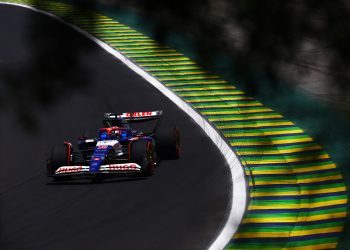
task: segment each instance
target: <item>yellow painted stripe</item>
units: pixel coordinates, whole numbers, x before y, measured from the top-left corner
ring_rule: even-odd
[[[312,140],[312,138],[298,138],[296,139],[291,139],[279,140],[275,140],[271,139],[270,141],[260,141],[262,142],[256,141],[255,142],[241,141],[231,142],[230,145],[233,146],[252,146],[267,145],[284,144],[302,142],[311,142]]]
[[[193,93],[195,94],[189,93],[179,93],[179,95],[184,97],[201,96],[199,97],[208,96],[213,96],[213,97],[217,95],[230,95],[228,94],[234,95],[241,94],[241,92],[236,90],[218,91],[212,90],[208,90],[208,92],[198,93]],[[211,115],[230,114],[237,114],[240,112],[236,111],[203,111],[201,112],[202,114]],[[267,111],[266,109],[265,111]]]
[[[268,108],[264,108],[262,109],[255,109],[243,110],[245,109],[239,110],[221,111],[220,110],[216,111],[201,111],[202,114],[209,115],[219,115],[240,114],[257,113],[267,112],[274,111]],[[218,93],[220,94],[224,94],[227,92],[221,92],[223,93]],[[246,126],[244,125],[243,127],[245,128]],[[215,92],[214,92],[215,94],[217,93]]]
[[[116,21],[108,21],[94,20],[94,25],[90,26],[91,24],[91,19],[86,20],[82,20],[82,19],[80,20],[75,20],[74,23],[76,23],[82,26],[86,27],[86,25],[90,25],[88,27],[94,28],[99,26],[103,26],[120,27],[124,27],[129,28],[125,26]]]
[[[235,108],[244,107],[258,106],[262,106],[264,105],[259,102],[255,102],[251,103],[225,103],[217,104],[207,105],[202,103],[198,104],[194,103],[193,106],[197,108],[222,108],[237,107]],[[245,116],[243,116],[241,120],[244,119],[248,121],[249,121],[249,118]]]
[[[149,58],[156,57],[168,57],[183,56],[183,54],[179,53],[169,53],[161,54],[151,53],[153,54],[145,55],[128,55],[129,58],[140,58],[151,57]]]
[[[156,63],[139,63],[139,65],[144,67],[159,66],[174,66],[191,65],[196,65],[196,63],[189,61],[185,62],[176,62],[168,63],[170,62]],[[224,81],[222,82],[227,82],[225,81]]]
[[[216,102],[220,100],[221,101],[229,101],[246,100],[253,100],[252,98],[248,97],[241,96],[235,97],[227,97],[221,96],[216,99],[208,98],[203,97],[203,98],[190,99],[186,100],[186,101],[190,103],[205,102]]]
[[[103,17],[105,16],[97,15],[96,14],[93,16],[95,24],[101,24],[101,23],[106,24],[110,24],[119,23],[109,18]],[[80,16],[80,19],[74,22],[85,23],[91,23],[91,18],[86,18],[87,14],[82,15],[84,16]],[[70,16],[78,18],[79,16],[77,15],[67,15],[65,16]],[[82,17],[84,18],[81,18]]]
[[[101,30],[92,30],[91,33],[93,33],[95,35],[103,37],[112,37],[116,38],[123,37],[121,38],[132,37],[136,37],[149,38],[147,37],[142,35],[137,32],[129,30],[119,30],[115,29],[113,30],[105,30],[107,31]]]
[[[96,27],[91,29],[91,32],[95,34],[97,33],[99,34],[110,35],[121,34],[125,33],[132,34],[136,35],[139,34],[137,31],[130,29],[121,29],[114,27],[115,28],[105,27]]]
[[[121,50],[127,47],[132,46],[143,46],[154,45],[155,43],[147,41],[148,40],[142,40],[130,42],[129,40],[121,39],[117,41],[115,40],[117,39],[112,39],[109,41],[107,41],[108,44],[113,47],[119,50]]]
[[[133,29],[123,26],[113,26],[110,25],[106,26],[99,26],[95,27],[95,31],[99,31],[106,32],[106,31],[112,33],[110,32],[123,33],[131,33],[140,34],[140,33]]]
[[[300,152],[304,152],[314,150],[321,150],[322,148],[318,145],[310,146],[306,146],[300,145],[300,147],[287,149],[279,148],[278,149],[266,150],[260,152],[261,155],[278,154],[296,153]],[[259,153],[256,151],[243,150],[245,151],[239,151],[238,154],[242,156],[243,156],[255,155]],[[277,124],[276,126],[278,126]]]
[[[237,89],[232,85],[226,83],[228,82],[224,80],[219,79],[221,80],[208,80],[204,81],[186,82],[181,82],[184,80],[179,80],[180,82],[172,83],[165,83],[166,86],[170,87],[174,87],[188,85],[193,85],[193,87],[186,87],[186,89],[191,90],[195,90],[193,91],[200,90],[207,90],[207,86],[203,87],[205,88],[200,88],[201,85],[207,85],[218,84],[222,85],[227,84],[227,86],[221,86],[221,87]]]
[[[169,52],[177,52],[174,50],[168,49],[167,47],[163,47],[152,44],[148,45],[139,45],[135,43],[135,44],[126,45],[124,46],[120,46],[119,50],[120,50],[125,54],[136,54],[153,53],[162,52],[160,53]],[[146,49],[142,48],[145,47],[149,47],[146,53]],[[162,67],[166,67],[168,65],[163,64]],[[147,71],[152,71],[148,69],[147,69]]]
[[[158,54],[158,53],[165,52],[176,52],[176,50],[171,49],[167,49],[151,50],[145,51],[147,50],[145,50],[141,52],[139,51],[122,51],[125,50],[129,50],[129,48],[124,48],[120,50],[125,54],[130,55],[135,54],[139,54],[143,53],[141,54],[148,53],[153,54],[157,53],[157,54],[157,55],[161,55],[163,54]],[[145,57],[150,56],[148,55],[142,55]],[[182,55],[183,54],[175,53],[178,55]]]
[[[213,79],[217,79],[220,77],[212,75],[207,75],[209,76],[193,76],[185,78],[180,79],[183,80],[198,80],[196,79],[200,80]],[[176,80],[180,80],[179,78],[173,77],[159,77],[161,80],[166,81]]]
[[[129,46],[131,47],[124,47],[120,49],[123,50],[128,50],[141,51],[146,50],[154,52],[158,50],[156,49],[165,49],[169,47],[165,46],[151,45],[138,46],[134,44],[132,45]],[[161,66],[165,66],[167,65],[161,64],[159,65]],[[156,66],[154,65],[148,65],[151,66]],[[144,66],[146,65],[141,65],[141,64],[139,65]],[[151,70],[146,70],[149,71]]]
[[[116,42],[114,43],[126,42],[133,45],[159,45],[155,41],[150,39],[146,37],[145,39],[137,40],[131,40],[124,37],[106,37],[102,40],[104,40],[108,42]]]
[[[136,33],[136,31],[129,29],[124,28],[126,27],[108,26],[110,25],[96,27],[94,26],[89,25],[81,26],[83,25],[78,25],[78,26],[83,28],[89,32],[91,33],[98,32],[103,32],[103,31],[107,32],[124,33]],[[106,32],[105,34],[107,34]]]
[[[73,12],[64,14],[65,18],[68,17],[69,17],[74,20],[71,21],[75,22],[77,20],[86,21],[86,22],[90,21],[90,24],[92,19],[93,19],[97,21],[110,21],[95,13],[83,13],[82,15],[80,11],[79,15],[77,12],[73,11]],[[110,20],[112,20],[111,18]]]
[[[262,123],[256,122],[256,124],[252,125],[244,125],[246,124],[240,125],[235,125],[234,123],[229,125],[217,125],[216,127],[220,129],[240,128],[246,128],[255,127],[257,128],[269,126],[280,126],[291,125],[295,125],[291,122],[288,121],[284,122],[278,122]]]
[[[266,136],[290,134],[299,134],[304,133],[304,131],[296,128],[297,129],[282,131],[264,131],[252,133],[224,133],[225,137],[236,137],[253,136]]]
[[[156,43],[152,42],[146,40],[148,39],[141,39],[137,41],[134,40],[134,41],[127,40],[123,38],[121,39],[116,39],[115,38],[108,40],[104,39],[109,45],[118,49],[119,50],[125,49],[126,47],[133,46],[143,46],[156,45]]]
[[[252,198],[257,197],[276,196],[282,196],[280,197],[289,196],[309,195],[315,194],[319,194],[332,193],[346,191],[346,189],[344,185],[343,187],[331,188],[322,189],[312,190],[291,191],[280,192],[276,191],[266,192],[259,192],[257,188],[257,190],[250,193],[250,197]]]
[[[146,39],[131,40],[123,38],[105,38],[104,41],[105,41],[112,46],[116,47],[121,50],[121,49],[125,49],[131,46],[136,46],[134,47],[143,46],[157,46],[158,44],[153,41]]]
[[[124,35],[121,34],[112,36],[104,35],[97,35],[97,36],[107,40],[108,41],[106,38],[118,39],[116,38],[120,37],[119,38],[127,39],[142,38],[146,38],[148,37],[137,35]],[[111,41],[110,39],[109,41]]]
[[[205,71],[201,71],[195,70],[197,71],[187,72],[169,72],[155,73],[151,74],[158,77],[161,76],[181,76],[194,75],[209,74],[209,72]]]
[[[222,85],[222,83],[218,81],[219,82],[215,82],[215,80],[208,82],[200,82],[196,83],[182,84],[185,85],[195,85],[193,86],[177,88],[174,88],[178,85],[176,84],[164,84],[168,87],[173,87],[174,91],[202,91],[221,90],[233,90],[237,89],[233,86],[215,86],[216,85],[214,84],[221,85]],[[194,86],[198,84],[203,85],[215,85],[213,86],[198,87]],[[180,86],[182,85],[181,83]]]
[[[266,204],[262,205],[256,205],[258,204],[248,206],[248,210],[257,209],[265,210],[266,209],[289,209],[308,208],[313,208],[324,207],[328,206],[345,204],[347,203],[347,199],[338,199],[340,200],[336,200],[321,202],[310,203],[300,204],[280,204],[276,203],[267,205]]]
[[[97,32],[92,32],[93,34],[94,35],[98,37],[105,38],[114,38],[114,39],[119,37],[122,38],[126,39],[139,38],[148,38],[146,37],[141,35],[133,34],[118,34],[114,33],[112,34]]]
[[[103,20],[101,19],[96,21],[96,25],[113,25],[120,24],[120,26],[124,26],[125,27],[124,25],[119,23],[120,22],[114,21],[115,20],[109,21],[112,19],[108,20]],[[89,22],[91,23],[91,20],[88,20],[90,21],[86,21]]]
[[[130,28],[116,22],[117,23],[103,24],[104,23],[96,24],[94,22],[92,26],[91,23],[88,23],[84,24],[77,21],[78,25],[82,27],[89,30],[125,30],[136,31]]]
[[[248,120],[249,120],[249,117],[245,116],[247,117],[228,117],[212,118],[208,118],[208,120],[212,122],[225,121],[230,121],[241,120],[245,118]],[[278,114],[274,114],[270,115],[258,115],[250,118],[253,119],[270,118],[282,118],[282,116]],[[264,145],[266,144],[261,144]]]
[[[245,223],[276,223],[276,222],[280,223],[301,222],[307,222],[324,220],[331,219],[340,218],[344,218],[347,216],[347,212],[339,212],[337,213],[322,214],[316,215],[304,216],[300,216],[280,217],[271,217],[251,218],[247,218],[242,221],[243,225]]]
[[[297,173],[308,172],[312,171],[313,170],[320,170],[331,169],[336,168],[336,165],[334,164],[326,164],[328,165],[318,166],[309,167],[301,168],[297,168],[293,169],[293,172]]]
[[[94,14],[95,14],[95,19],[97,19],[97,23],[101,22],[106,23],[113,23],[117,22],[112,19],[106,16],[96,13],[91,13]]]
[[[278,173],[286,175],[288,174],[290,175],[294,174],[293,170],[290,168],[286,167],[282,168],[284,169],[280,168],[279,167],[280,171],[276,171],[270,172],[261,170],[260,173],[261,175],[272,174],[278,174]],[[258,167],[253,166],[249,167],[244,170],[247,176],[248,175],[257,175],[256,171],[258,171],[259,170],[255,170]],[[247,164],[248,164],[248,161],[244,160],[244,163]],[[282,163],[280,164],[284,164],[286,163]]]
[[[329,159],[329,155],[328,154],[325,154],[321,155],[304,157],[291,158],[273,159],[264,159],[263,156],[261,160],[245,160],[245,162],[252,165],[261,164],[266,164],[291,163],[306,161],[312,161],[320,159]]]
[[[304,173],[314,171],[322,170],[333,169],[335,168],[335,164],[326,164],[328,165],[314,166],[302,168],[289,169],[294,173]],[[275,170],[263,170],[255,169],[250,171],[256,175],[259,174],[283,174],[287,171],[283,169]]]
[[[163,59],[165,58],[151,59],[138,59],[135,61],[140,62],[162,62],[177,61],[186,61],[189,59],[186,57],[179,57],[177,58],[169,58]]]
[[[256,180],[254,181],[255,185],[262,185],[281,184],[294,184],[298,183],[299,184],[303,184],[317,182],[332,180],[338,180],[342,179],[342,176],[340,174],[336,174],[336,175],[321,177],[315,177],[302,179],[286,180],[282,179],[278,180]],[[252,185],[253,184],[251,181],[248,183]]]
[[[196,66],[190,66],[186,67],[182,67],[180,68],[172,67],[174,68],[169,67],[165,68],[147,69],[148,72],[157,72],[168,71],[173,72],[171,71],[187,70],[196,70],[201,69],[200,67]],[[205,72],[204,70],[203,72]]]

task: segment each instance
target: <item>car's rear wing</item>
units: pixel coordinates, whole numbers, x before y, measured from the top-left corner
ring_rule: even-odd
[[[114,113],[105,113],[103,122],[106,127],[119,126],[125,127],[131,125],[134,129],[134,125],[136,125],[136,123],[140,123],[151,121],[156,121],[156,123],[152,122],[151,124],[144,124],[147,126],[142,126],[142,131],[146,132],[145,130],[154,132],[159,125],[163,111],[159,109],[159,111],[136,112],[128,112],[120,114]]]
[[[104,118],[106,120],[112,120],[123,119],[128,122],[145,121],[147,120],[158,119],[162,116],[163,111],[161,110],[157,111],[153,111],[141,112],[128,112],[120,114],[112,113],[105,113]]]

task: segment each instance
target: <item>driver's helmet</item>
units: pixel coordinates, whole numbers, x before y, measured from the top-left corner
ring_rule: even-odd
[[[109,138],[112,139],[118,139],[120,136],[120,131],[118,130],[112,130],[109,135]]]

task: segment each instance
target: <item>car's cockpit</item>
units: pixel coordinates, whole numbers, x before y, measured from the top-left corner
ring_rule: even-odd
[[[105,128],[100,128],[98,131],[98,136],[99,140],[124,140],[128,139],[132,137],[132,132],[130,129],[116,126],[111,127]]]

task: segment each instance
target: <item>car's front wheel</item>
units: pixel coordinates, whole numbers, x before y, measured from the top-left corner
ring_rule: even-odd
[[[53,146],[51,151],[51,155],[47,164],[47,172],[48,176],[53,176],[58,168],[62,166],[66,166],[70,165],[70,156],[71,146],[66,144],[59,144],[54,146]],[[57,179],[57,176],[53,178]]]
[[[155,156],[154,152],[153,145],[151,142],[143,140],[140,140],[132,142],[130,149],[130,162],[138,164],[142,169],[142,174],[145,176],[150,176],[154,174],[155,162]]]

